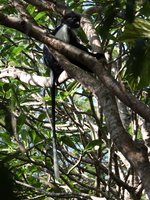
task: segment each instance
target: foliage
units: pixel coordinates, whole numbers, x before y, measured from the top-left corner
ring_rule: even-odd
[[[125,27],[125,30],[120,40],[125,41],[131,44],[131,52],[128,60],[126,64],[127,71],[126,72],[126,78],[129,82],[131,87],[134,89],[141,89],[141,88],[149,86],[150,82],[148,77],[150,72],[149,67],[149,55],[150,51],[149,46],[149,40],[150,36],[149,32],[150,24],[148,20],[140,18],[137,17],[132,24],[127,23]],[[147,74],[147,76],[144,75]]]
[[[25,83],[13,78],[7,77],[0,80],[0,165],[6,173],[6,179],[12,194],[7,196],[4,195],[3,200],[24,199],[37,199],[41,200],[58,199],[90,199],[94,196],[109,199],[125,199],[126,192],[133,199],[145,199],[144,194],[142,197],[142,190],[137,189],[140,183],[128,163],[123,156],[116,148],[109,136],[109,129],[106,124],[106,119],[101,106],[97,99],[88,90],[84,88],[73,79],[68,80],[63,84],[57,87],[56,102],[56,120],[58,159],[61,175],[60,180],[55,180],[53,169],[53,161],[51,127],[51,97],[49,88],[43,88]],[[140,1],[137,4],[134,0],[100,1],[77,1],[69,0],[64,3],[69,9],[73,9],[80,13],[89,8],[95,6],[103,6],[103,11],[92,14],[92,21],[102,41],[103,48],[106,53],[109,68],[113,76],[119,81],[123,81],[130,92],[148,105],[150,100],[149,83],[150,85],[149,36],[150,25],[148,9],[150,5],[149,1]],[[11,66],[31,74],[35,74],[44,77],[49,76],[49,70],[45,68],[42,53],[43,44],[16,30],[0,25],[0,65],[1,69]],[[58,13],[38,8],[34,5],[29,4],[27,0],[22,0],[21,2],[28,12],[40,27],[50,32],[59,24],[61,17]],[[126,106],[121,104],[120,118],[123,112],[125,120],[122,119],[122,123],[128,132],[136,139],[141,137],[141,130],[138,122],[139,116]],[[1,11],[5,14],[20,17],[18,10],[11,1],[1,0]],[[77,34],[83,43],[89,47],[88,41],[81,28]],[[2,179],[0,183],[2,185]]]

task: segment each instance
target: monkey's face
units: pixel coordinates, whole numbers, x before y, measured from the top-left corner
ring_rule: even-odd
[[[80,24],[80,17],[81,19],[80,15],[77,14],[73,12],[71,12],[67,14],[63,17],[62,23],[65,24],[72,29],[76,29],[79,28]]]

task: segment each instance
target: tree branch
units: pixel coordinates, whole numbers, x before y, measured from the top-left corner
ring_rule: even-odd
[[[45,77],[29,74],[26,72],[20,70],[13,67],[8,67],[8,68],[0,70],[0,80],[1,78],[12,77],[21,81],[28,84],[36,86],[45,87],[51,87],[50,82],[51,84],[51,78],[49,77]],[[60,84],[68,79],[68,74],[65,72],[63,72],[60,76],[58,81]]]
[[[48,192],[40,188],[37,188],[25,183],[18,181],[16,181],[16,183],[32,189],[38,191],[39,191],[47,195],[47,196],[59,198],[66,198],[66,199],[70,198],[68,199],[73,198],[81,199],[85,200],[83,199],[88,200],[92,200],[92,199],[94,200],[94,196],[85,194],[83,193],[77,193],[79,194],[75,193],[69,193],[71,194],[67,193],[58,193]],[[106,198],[100,198],[100,200],[102,199],[102,200]]]

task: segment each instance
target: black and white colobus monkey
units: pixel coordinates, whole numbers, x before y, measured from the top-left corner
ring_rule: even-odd
[[[76,36],[73,30],[79,28],[80,24],[80,15],[79,15],[72,11],[64,16],[62,20],[60,25],[54,30],[52,34],[61,40],[78,48],[84,51],[97,58],[97,59],[104,58],[104,55],[100,53],[96,54],[95,54],[88,52],[87,48],[79,43]],[[56,139],[55,124],[55,83],[58,83],[58,79],[63,70],[63,69],[59,63],[58,63],[49,50],[46,46],[47,45],[44,45],[43,54],[45,63],[50,70],[52,72],[50,73],[51,79],[51,85],[52,105],[52,122],[53,142],[53,147],[54,165],[54,169],[55,177],[58,178],[59,176],[59,171],[57,159]],[[91,72],[92,72],[89,68],[75,60],[68,58],[69,61],[86,71]]]

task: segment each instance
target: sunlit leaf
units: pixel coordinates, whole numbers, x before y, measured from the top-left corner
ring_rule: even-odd
[[[135,18],[133,23],[129,24],[131,23],[126,23],[125,28],[125,29],[122,35],[119,39],[119,41],[126,42],[134,42],[139,38],[150,38],[150,21],[146,19],[140,18]]]
[[[45,15],[45,12],[41,12],[37,14],[34,18],[34,20],[37,20],[41,18]]]
[[[18,55],[19,53],[20,55],[20,52],[25,48],[23,46],[19,46],[15,48],[14,48],[11,54],[11,57],[14,57]]]
[[[102,144],[102,141],[98,139],[96,140],[94,140],[88,143],[85,148],[84,151],[90,150],[91,149],[98,145],[98,146]]]

